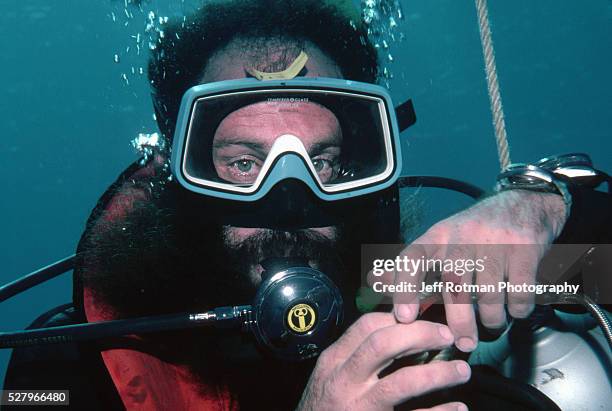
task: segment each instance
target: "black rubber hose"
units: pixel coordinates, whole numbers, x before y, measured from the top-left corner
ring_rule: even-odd
[[[168,315],[109,321],[96,323],[87,323],[10,332],[0,333],[0,349],[78,341],[82,341],[152,332],[173,330],[197,327],[211,323],[206,321],[193,321],[188,313]]]
[[[14,296],[35,286],[60,275],[74,268],[74,266],[76,255],[74,254],[47,266],[39,269],[16,280],[0,287],[0,303]]]
[[[481,199],[486,193],[484,190],[474,185],[458,180],[443,177],[431,176],[405,176],[398,179],[398,184],[399,188],[408,187],[427,187],[448,189],[454,191],[460,192],[474,199]]]

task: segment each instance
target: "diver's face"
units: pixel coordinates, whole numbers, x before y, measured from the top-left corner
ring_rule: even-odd
[[[227,116],[221,123],[215,133],[213,143],[213,159],[217,173],[224,180],[237,183],[246,183],[253,182],[275,140],[281,135],[291,134],[300,138],[322,180],[331,179],[337,171],[334,162],[340,154],[342,135],[338,120],[331,111],[317,104],[309,102],[261,102],[244,107]],[[214,55],[207,65],[202,79],[203,83],[247,77],[246,67],[252,67],[252,58],[244,51],[244,44],[233,43]],[[340,68],[314,44],[307,43],[305,50],[309,58],[301,75],[308,77],[321,77],[342,78]],[[224,230],[224,240],[227,248],[238,248],[244,242],[269,233],[266,229],[234,227],[226,226]],[[304,230],[334,242],[339,234],[335,227],[322,227]],[[266,55],[272,64],[281,57],[286,51],[282,47],[270,47]],[[252,282],[258,282],[261,269],[257,261],[251,261],[249,272]],[[317,267],[317,261],[310,261],[313,266]],[[291,250],[286,249],[287,256],[291,254]]]

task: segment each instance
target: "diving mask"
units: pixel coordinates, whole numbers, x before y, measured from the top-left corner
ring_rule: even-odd
[[[252,78],[203,84],[190,88],[183,97],[173,142],[172,167],[174,175],[183,187],[198,193],[223,199],[242,201],[255,201],[265,196],[278,182],[288,179],[297,179],[306,184],[322,200],[340,200],[379,191],[395,183],[401,172],[401,157],[398,125],[390,96],[384,88],[376,85],[345,80],[322,78],[307,78],[259,81]]]

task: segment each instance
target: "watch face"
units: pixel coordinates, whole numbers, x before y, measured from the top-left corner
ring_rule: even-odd
[[[581,153],[573,153],[569,154],[559,155],[544,158],[538,161],[535,165],[554,172],[559,169],[578,167],[594,171],[591,158],[587,154]]]
[[[572,154],[559,155],[545,158],[538,161],[535,165],[553,173],[554,176],[566,181],[570,181],[574,185],[585,186],[594,188],[603,182],[611,179],[606,174],[599,171],[594,168],[590,156],[583,153],[570,153]]]

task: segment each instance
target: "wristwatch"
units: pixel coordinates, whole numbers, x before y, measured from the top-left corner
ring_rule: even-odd
[[[567,186],[571,185],[588,186],[594,188],[598,186],[603,180],[600,173],[593,167],[591,159],[587,154],[579,153],[573,153],[544,158],[533,164],[521,163],[510,164],[498,177],[494,191],[498,192],[515,189],[521,189],[540,192],[554,193],[562,196],[566,207],[566,217],[569,217],[572,203],[572,196]]]

